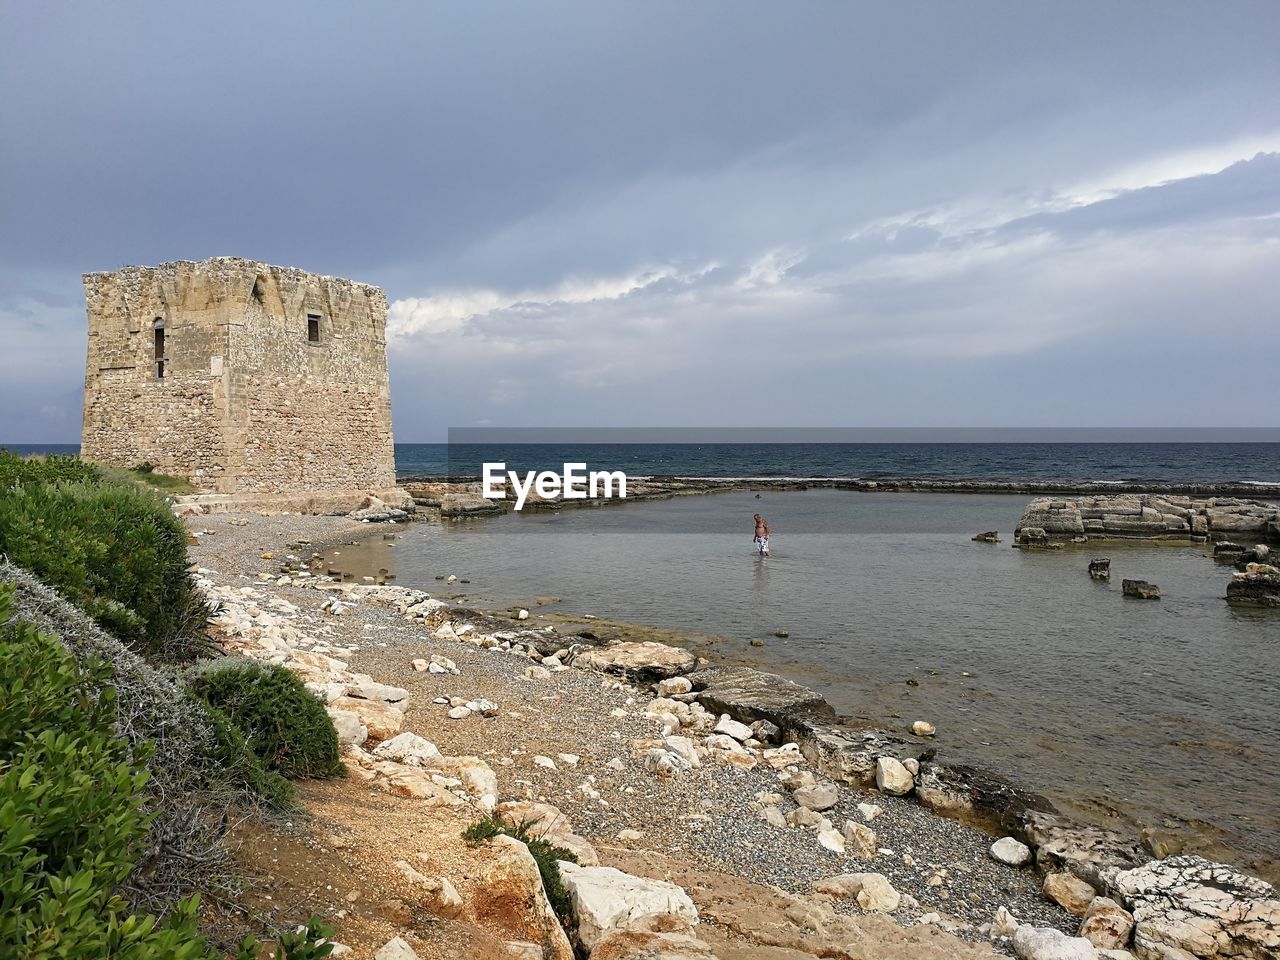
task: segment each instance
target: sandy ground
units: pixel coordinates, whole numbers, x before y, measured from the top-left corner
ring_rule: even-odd
[[[992,956],[985,942],[972,946],[938,929],[947,926],[967,941],[984,941],[977,928],[1004,906],[1022,921],[1074,931],[1072,919],[1039,893],[1036,874],[995,863],[988,854],[991,836],[933,814],[911,801],[844,788],[831,821],[859,820],[857,802],[876,802],[886,811],[872,823],[884,852],[870,861],[834,854],[819,845],[812,830],[772,827],[763,820],[757,794],[783,793],[782,812],[795,807],[773,771],[710,764],[666,781],[644,772],[631,742],[655,736],[655,724],[640,716],[653,691],[630,688],[588,671],[568,669],[538,681],[523,676],[530,660],[457,642],[437,641],[388,607],[362,602],[349,617],[324,617],[318,610],[327,593],[261,582],[259,573],[278,574],[280,559],[291,552],[304,558],[323,545],[381,533],[343,518],[250,516],[242,527],[223,517],[194,517],[190,529],[206,532],[191,549],[192,560],[216,582],[267,588],[302,608],[301,618],[357,650],[350,667],[411,692],[405,727],[436,743],[446,755],[478,755],[497,771],[502,799],[535,799],[555,804],[596,848],[603,864],[685,885],[704,917],[698,931],[723,960],[780,960],[813,956],[936,957]],[[240,862],[248,875],[245,905],[284,926],[315,914],[324,917],[360,958],[397,933],[410,941],[421,957],[503,957],[500,936],[481,916],[470,924],[436,919],[417,905],[419,895],[392,864],[424,854],[435,876],[448,876],[465,899],[483,867],[483,853],[462,840],[461,832],[477,814],[427,808],[352,778],[300,785],[300,815],[275,823],[241,826]],[[816,932],[786,915],[790,895],[809,895],[815,880],[848,872],[880,872],[919,903],[887,918],[835,903],[840,928]],[[502,707],[497,717],[450,720],[435,697],[489,698]],[[433,654],[452,658],[459,676],[415,672],[409,661]],[[622,830],[639,831],[639,839],[619,840]],[[822,953],[838,940],[846,952]],[[536,756],[552,759],[554,768],[534,762]]]

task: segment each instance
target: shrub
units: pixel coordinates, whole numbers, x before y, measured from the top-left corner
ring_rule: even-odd
[[[194,960],[207,954],[194,926],[196,900],[187,900],[162,921],[146,914],[131,914],[116,890],[132,870],[149,828],[141,797],[148,775],[136,762],[144,750],[131,751],[127,742],[113,735],[117,708],[105,664],[80,663],[52,637],[10,619],[13,588],[0,590],[0,798],[0,955],[48,959],[107,957],[135,960]]]
[[[292,806],[293,788],[289,781],[279,773],[266,767],[262,759],[255,753],[241,729],[221,710],[205,703],[205,709],[215,741],[215,749],[221,768],[231,783],[257,798],[273,809],[283,810]]]
[[[27,461],[0,450],[0,553],[62,592],[109,631],[142,653],[177,659],[189,657],[203,641],[202,631],[208,612],[187,571],[186,532],[165,501],[128,480],[111,479],[75,458],[54,457]]]
[[[464,839],[474,842],[482,842],[500,834],[510,836],[525,843],[536,862],[549,903],[566,928],[572,924],[571,899],[558,866],[559,861],[578,863],[577,855],[562,847],[556,846],[544,838],[530,835],[528,824],[523,822],[515,824],[509,823],[498,814],[492,813],[470,825],[463,833]]]
[[[342,771],[336,730],[324,707],[292,672],[280,666],[242,658],[227,658],[199,663],[189,673],[193,687],[213,707],[221,711],[244,733],[249,745],[267,768],[291,778],[333,776]]]

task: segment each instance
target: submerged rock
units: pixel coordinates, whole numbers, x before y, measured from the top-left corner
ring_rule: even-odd
[[[975,542],[997,543],[1001,542],[998,531],[989,531],[978,534],[971,538]]]

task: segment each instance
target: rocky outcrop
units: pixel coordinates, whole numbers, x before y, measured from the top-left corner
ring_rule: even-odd
[[[1142,960],[1227,960],[1273,960],[1280,955],[1280,900],[1275,889],[1264,881],[1241,874],[1229,867],[1194,856],[1177,856],[1113,874],[1109,880],[1117,895],[1131,911],[1134,919],[1134,953]]]
[[[1236,573],[1227,585],[1226,600],[1233,605],[1271,607],[1280,607],[1280,568],[1271,565],[1251,563],[1247,566],[1254,569]]]
[[[574,960],[573,950],[547,899],[538,866],[525,844],[509,836],[497,835],[485,845],[487,862],[483,871],[482,882],[472,897],[472,905],[475,915],[485,917],[524,940],[542,945],[544,957],[550,960]]]
[[[620,676],[636,682],[653,682],[678,675],[687,674],[696,666],[696,658],[687,650],[652,641],[625,641],[608,646],[581,651],[573,658],[573,666]]]
[[[1110,871],[1130,869],[1148,859],[1137,836],[1128,836],[1111,830],[1075,823],[1055,813],[1046,811],[1027,811],[1022,815],[1020,835],[1035,851],[1037,866],[1046,873],[1068,872],[1090,883],[1096,890],[1105,891],[1104,875]]]
[[[1025,546],[1042,545],[1047,542],[1084,538],[1153,539],[1203,541],[1215,534],[1241,534],[1265,540],[1280,518],[1280,509],[1274,504],[1256,500],[1231,497],[1193,498],[1185,495],[1123,494],[1056,499],[1036,498],[1026,509],[1015,531],[1015,544]]]
[[[735,720],[749,724],[763,720],[773,723],[785,734],[796,728],[800,722],[816,719],[834,719],[834,711],[821,695],[808,688],[773,674],[743,667],[710,667],[686,675],[699,701],[712,713],[727,714]]]
[[[589,952],[614,931],[685,931],[698,922],[698,913],[692,901],[682,888],[670,883],[634,876],[610,867],[586,867],[562,861],[559,866],[564,884],[570,895],[573,914],[577,922],[577,938]]]

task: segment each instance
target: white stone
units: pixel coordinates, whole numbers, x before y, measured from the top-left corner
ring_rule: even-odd
[[[1001,906],[998,910],[990,926],[990,937],[995,938],[1011,938],[1020,925],[1005,907]]]
[[[661,918],[670,918],[690,925],[698,923],[698,913],[692,901],[683,889],[671,883],[632,876],[610,867],[585,867],[562,861],[559,865],[562,877],[571,899],[573,913],[578,922],[578,936],[584,947],[591,951],[609,932],[616,930],[641,929]]]
[[[533,764],[552,770],[556,770],[557,766],[554,760],[549,757],[541,755],[535,755],[533,758]]]
[[[374,960],[418,960],[418,955],[410,945],[400,937],[395,936],[376,951],[374,955]]]
[[[1095,948],[1086,938],[1070,937],[1055,929],[1047,928],[1039,928],[1023,925],[1014,932],[1012,942],[1015,954],[1021,960],[1098,960]]]
[[[683,694],[691,692],[692,688],[692,682],[685,677],[679,676],[664,679],[658,682],[657,687],[657,692],[660,697],[669,697],[673,695]]]
[[[753,737],[753,732],[749,726],[734,720],[727,714],[722,714],[719,719],[714,729],[715,733],[727,735],[740,743]]]
[[[845,853],[845,841],[843,835],[828,824],[826,828],[818,830],[817,838],[820,845],[834,853],[841,854]]]
[[[908,793],[914,788],[914,780],[911,774],[900,761],[895,758],[885,756],[877,759],[876,766],[876,782],[877,788],[884,792],[895,795],[903,795]]]
[[[864,824],[846,820],[842,830],[843,835],[853,854],[862,859],[872,859],[876,856],[878,849],[878,839],[874,830]]]
[[[457,706],[450,709],[447,714],[450,719],[458,720],[467,718],[472,715],[470,709],[465,706]]]
[[[794,791],[793,798],[799,805],[815,811],[824,811],[834,807],[838,800],[839,792],[836,784],[828,781],[823,781],[810,785],[802,786]]]
[[[853,873],[842,875],[819,881],[814,884],[815,891],[844,899],[855,899],[864,910],[891,912],[897,909],[900,903],[900,896],[886,877],[878,873]]]
[[[873,821],[878,817],[884,813],[883,808],[877,804],[873,804],[862,802],[857,804],[857,808],[862,817],[869,823]]]
[[[911,727],[912,734],[922,737],[933,737],[936,733],[936,727],[932,724],[926,721],[915,721]]]
[[[996,861],[1012,866],[1019,867],[1030,863],[1032,856],[1032,852],[1029,847],[1011,836],[1006,836],[994,842],[990,848],[990,854]]]
[[[407,731],[399,734],[394,737],[379,744],[372,752],[375,757],[415,766],[436,766],[443,756],[435,744],[416,734]]]
[[[529,610],[522,608],[517,611],[517,620],[527,620],[529,617]]]

